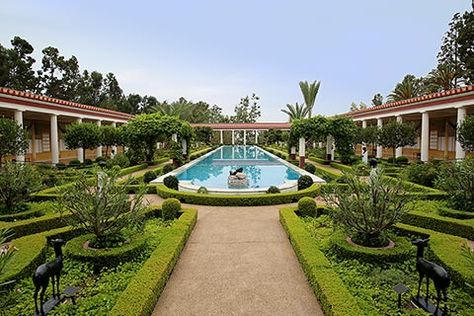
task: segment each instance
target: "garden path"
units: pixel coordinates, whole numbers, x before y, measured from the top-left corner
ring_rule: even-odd
[[[244,207],[221,207],[190,205],[184,206],[198,209],[198,222],[155,308],[153,315],[324,315],[306,279],[286,234],[279,221],[278,206]],[[146,195],[151,204],[161,204],[162,199],[154,195]]]

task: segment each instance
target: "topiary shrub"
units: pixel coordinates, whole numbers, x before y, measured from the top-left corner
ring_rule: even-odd
[[[396,158],[396,163],[399,164],[407,164],[408,162],[408,158],[404,156],[400,156]]]
[[[202,194],[208,194],[208,191],[206,187],[202,186],[198,189],[197,193]]]
[[[130,166],[130,161],[129,159],[126,155],[122,154],[116,154],[115,156],[107,161],[107,167],[119,166],[122,168],[126,168],[126,167]]]
[[[163,184],[167,187],[171,189],[178,190],[179,185],[179,181],[176,176],[171,175],[166,177],[165,177],[163,181]]]
[[[164,164],[162,171],[163,169],[163,174],[166,174],[172,171],[174,168],[173,164],[166,164],[165,166]]]
[[[162,207],[162,215],[164,220],[171,220],[177,218],[178,213],[181,209],[181,204],[179,200],[174,198],[168,198],[163,202]]]
[[[300,216],[309,216],[313,217],[317,216],[317,205],[314,199],[310,197],[302,197],[298,202],[298,209]]]
[[[313,174],[316,172],[316,168],[313,164],[307,163],[305,163],[304,167],[304,171],[305,170],[310,173]]]
[[[266,193],[269,194],[273,194],[280,193],[280,189],[278,187],[274,186],[270,186],[267,190]]]
[[[93,161],[90,159],[86,159],[85,158],[84,163],[85,166],[89,166],[93,164]]]
[[[77,167],[81,165],[81,162],[77,159],[73,159],[69,161],[68,166],[71,167]]]
[[[355,165],[352,167],[356,175],[361,176],[368,176],[370,173],[370,168],[368,164],[362,163],[363,164],[359,164]]]
[[[67,166],[63,163],[57,163],[55,166],[57,170],[64,170],[66,167]]]
[[[155,172],[153,171],[148,171],[144,174],[143,181],[145,183],[149,183],[153,180],[157,178],[157,176]]]
[[[403,172],[409,181],[429,187],[433,187],[436,179],[438,175],[438,167],[431,162],[423,163],[422,161],[418,163],[413,163],[405,167]]]
[[[297,182],[298,184],[298,190],[302,190],[308,188],[312,185],[313,185],[313,180],[310,176],[306,175],[304,175],[300,177]]]

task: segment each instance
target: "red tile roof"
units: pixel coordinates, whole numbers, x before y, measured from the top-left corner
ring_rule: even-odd
[[[465,93],[474,92],[474,85],[470,85],[472,86],[467,86],[459,88],[444,91],[430,94],[422,96],[394,102],[391,102],[376,106],[361,110],[345,113],[350,116],[359,116],[360,114],[364,114],[370,112],[392,108],[402,106],[414,104],[421,102],[429,101],[433,101],[441,98],[461,95]]]
[[[242,130],[247,129],[245,130],[266,129],[291,129],[291,124],[287,122],[257,122],[255,123],[229,123],[199,124],[190,124],[194,127],[210,127],[215,130]]]
[[[8,88],[0,87],[0,94],[2,94],[15,97],[19,97],[34,101],[38,101],[50,103],[73,108],[83,110],[96,112],[100,114],[107,114],[126,120],[130,120],[133,116],[129,114],[125,113],[102,108],[97,107],[64,100],[49,97],[28,92],[21,91],[15,90]]]

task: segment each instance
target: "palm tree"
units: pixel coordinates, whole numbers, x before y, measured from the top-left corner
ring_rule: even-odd
[[[318,93],[320,86],[320,81],[315,81],[311,83],[309,83],[306,81],[300,81],[299,83],[300,89],[303,95],[305,106],[307,107],[308,111],[307,115],[310,117],[312,116],[312,112],[316,97]]]
[[[389,101],[399,101],[408,99],[419,96],[421,92],[420,79],[418,79],[412,75],[406,75],[402,81],[396,85],[395,89],[390,93],[388,97]]]
[[[178,101],[173,102],[170,104],[166,101],[159,103],[153,107],[153,111],[162,114],[162,115],[175,116],[183,120],[185,120],[191,123],[201,123],[207,121],[207,117],[209,113],[209,105],[204,102],[193,103],[181,97]]]
[[[289,104],[286,105],[288,109],[282,109],[281,111],[285,113],[289,116],[289,120],[290,122],[297,119],[303,119],[308,115],[309,109],[308,107],[302,104],[301,105],[296,102],[296,104],[295,105]]]
[[[459,87],[459,80],[462,76],[461,72],[457,69],[451,65],[447,64],[440,64],[437,68],[432,70],[428,75],[426,79],[428,84],[430,88],[434,92],[453,89]]]

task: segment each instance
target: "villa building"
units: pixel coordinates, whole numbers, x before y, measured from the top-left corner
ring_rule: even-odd
[[[456,138],[456,126],[462,123],[466,115],[474,115],[474,86],[463,87],[396,102],[388,103],[361,110],[348,113],[360,126],[365,127],[372,125],[383,126],[388,120],[396,120],[400,122],[413,122],[419,133],[416,145],[397,149],[396,156],[405,156],[410,159],[419,159],[426,161],[437,159],[462,159],[466,155]],[[378,146],[372,150],[377,158],[388,157],[392,156],[391,150]],[[371,147],[368,152],[371,153]]]
[[[13,118],[18,124],[26,128],[30,136],[30,143],[26,154],[16,157],[17,161],[63,163],[76,158],[82,161],[82,149],[74,150],[70,150],[66,149],[62,136],[67,125],[76,122],[93,122],[99,125],[112,125],[116,126],[127,122],[132,116],[128,114],[97,107],[56,99],[30,93],[0,87],[0,113],[1,117]],[[100,147],[95,150],[87,150],[86,155],[87,158],[93,159],[102,155],[102,148]],[[117,152],[116,148],[112,148]]]

